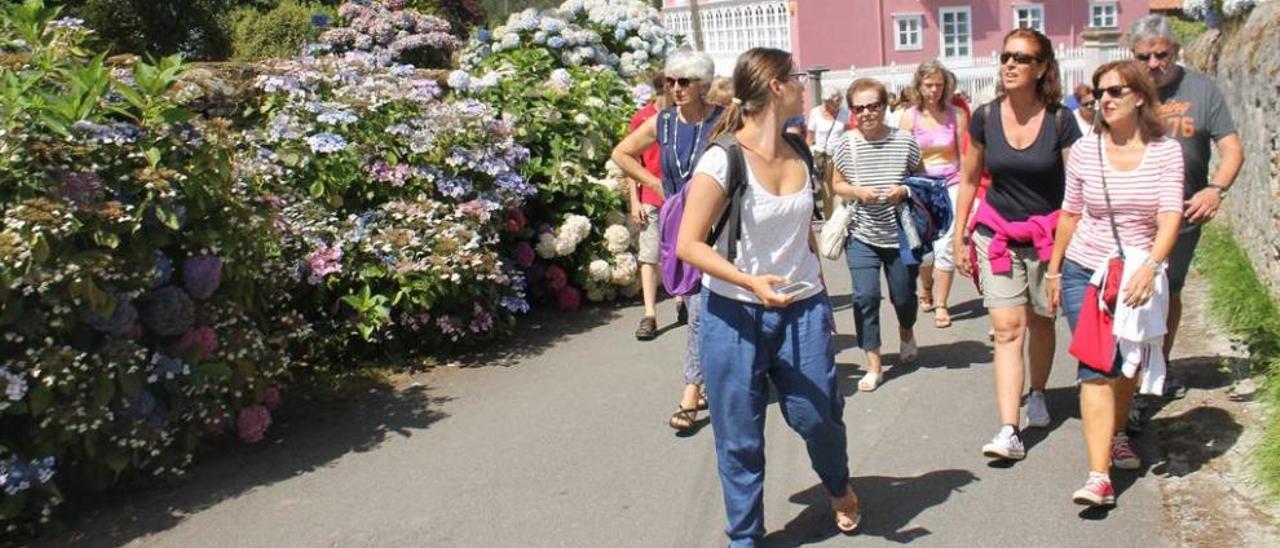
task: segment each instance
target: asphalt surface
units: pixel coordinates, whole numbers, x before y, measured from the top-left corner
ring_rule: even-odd
[[[680,437],[665,425],[680,396],[685,329],[673,326],[674,302],[660,304],[660,338],[643,344],[632,338],[641,307],[609,308],[535,318],[516,343],[505,343],[473,367],[436,369],[402,390],[371,393],[340,407],[289,419],[266,444],[208,458],[179,486],[129,495],[89,515],[67,542],[92,546],[442,546],[699,547],[723,546],[724,515],[710,426]],[[849,275],[842,262],[825,264],[839,327],[837,360],[845,396],[851,473],[865,510],[861,532],[851,537],[836,534],[827,500],[797,435],[789,430],[773,403],[767,420],[766,545],[1060,546],[1168,545],[1159,533],[1159,491],[1148,471],[1112,474],[1120,493],[1118,507],[1108,512],[1082,511],[1069,497],[1087,475],[1072,366],[1066,366],[1066,321],[1060,321],[1057,365],[1047,395],[1054,421],[1048,429],[1027,430],[1028,459],[1013,465],[992,465],[979,451],[997,428],[987,319],[969,282],[959,281],[953,303],[954,327],[939,331],[923,312],[918,330],[920,366],[890,368],[888,381],[872,394],[855,391],[865,357],[854,347]],[[891,306],[882,304],[888,365],[896,364],[896,331]]]

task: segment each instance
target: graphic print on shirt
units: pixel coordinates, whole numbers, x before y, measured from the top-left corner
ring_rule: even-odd
[[[1196,130],[1196,119],[1191,113],[1192,103],[1173,99],[1168,102],[1162,103],[1159,110],[1159,115],[1163,122],[1167,137],[1187,139],[1194,137]]]

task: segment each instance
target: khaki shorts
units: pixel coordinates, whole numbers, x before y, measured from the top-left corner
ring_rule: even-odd
[[[640,233],[638,239],[638,247],[637,262],[645,264],[660,264],[660,233],[658,225],[659,208],[649,204],[642,204],[642,208],[647,220],[646,226]]]
[[[1045,291],[1045,274],[1048,264],[1039,260],[1038,254],[1033,246],[1010,246],[1009,250],[1012,256],[1010,272],[998,275],[993,274],[988,256],[988,247],[992,238],[992,231],[980,225],[971,236],[972,243],[977,256],[977,263],[975,267],[979,269],[979,279],[982,286],[985,307],[989,309],[1007,308],[1031,305],[1036,314],[1045,317],[1053,317]]]

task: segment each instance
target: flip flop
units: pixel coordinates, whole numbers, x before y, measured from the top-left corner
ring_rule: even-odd
[[[882,373],[876,373],[868,372],[859,380],[857,386],[860,392],[874,392],[879,386],[882,379]]]
[[[936,328],[943,329],[950,327],[952,324],[952,320],[947,306],[937,306],[935,309],[935,313],[934,324]],[[945,317],[936,315],[938,313],[945,314]]]

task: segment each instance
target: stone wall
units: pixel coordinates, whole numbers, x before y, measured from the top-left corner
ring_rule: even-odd
[[[1261,3],[1245,21],[1230,22],[1223,29],[1210,31],[1186,48],[1186,62],[1215,77],[1228,103],[1245,147],[1246,162],[1217,220],[1227,220],[1236,238],[1247,251],[1262,281],[1269,286],[1273,295],[1280,298],[1280,2]]]

